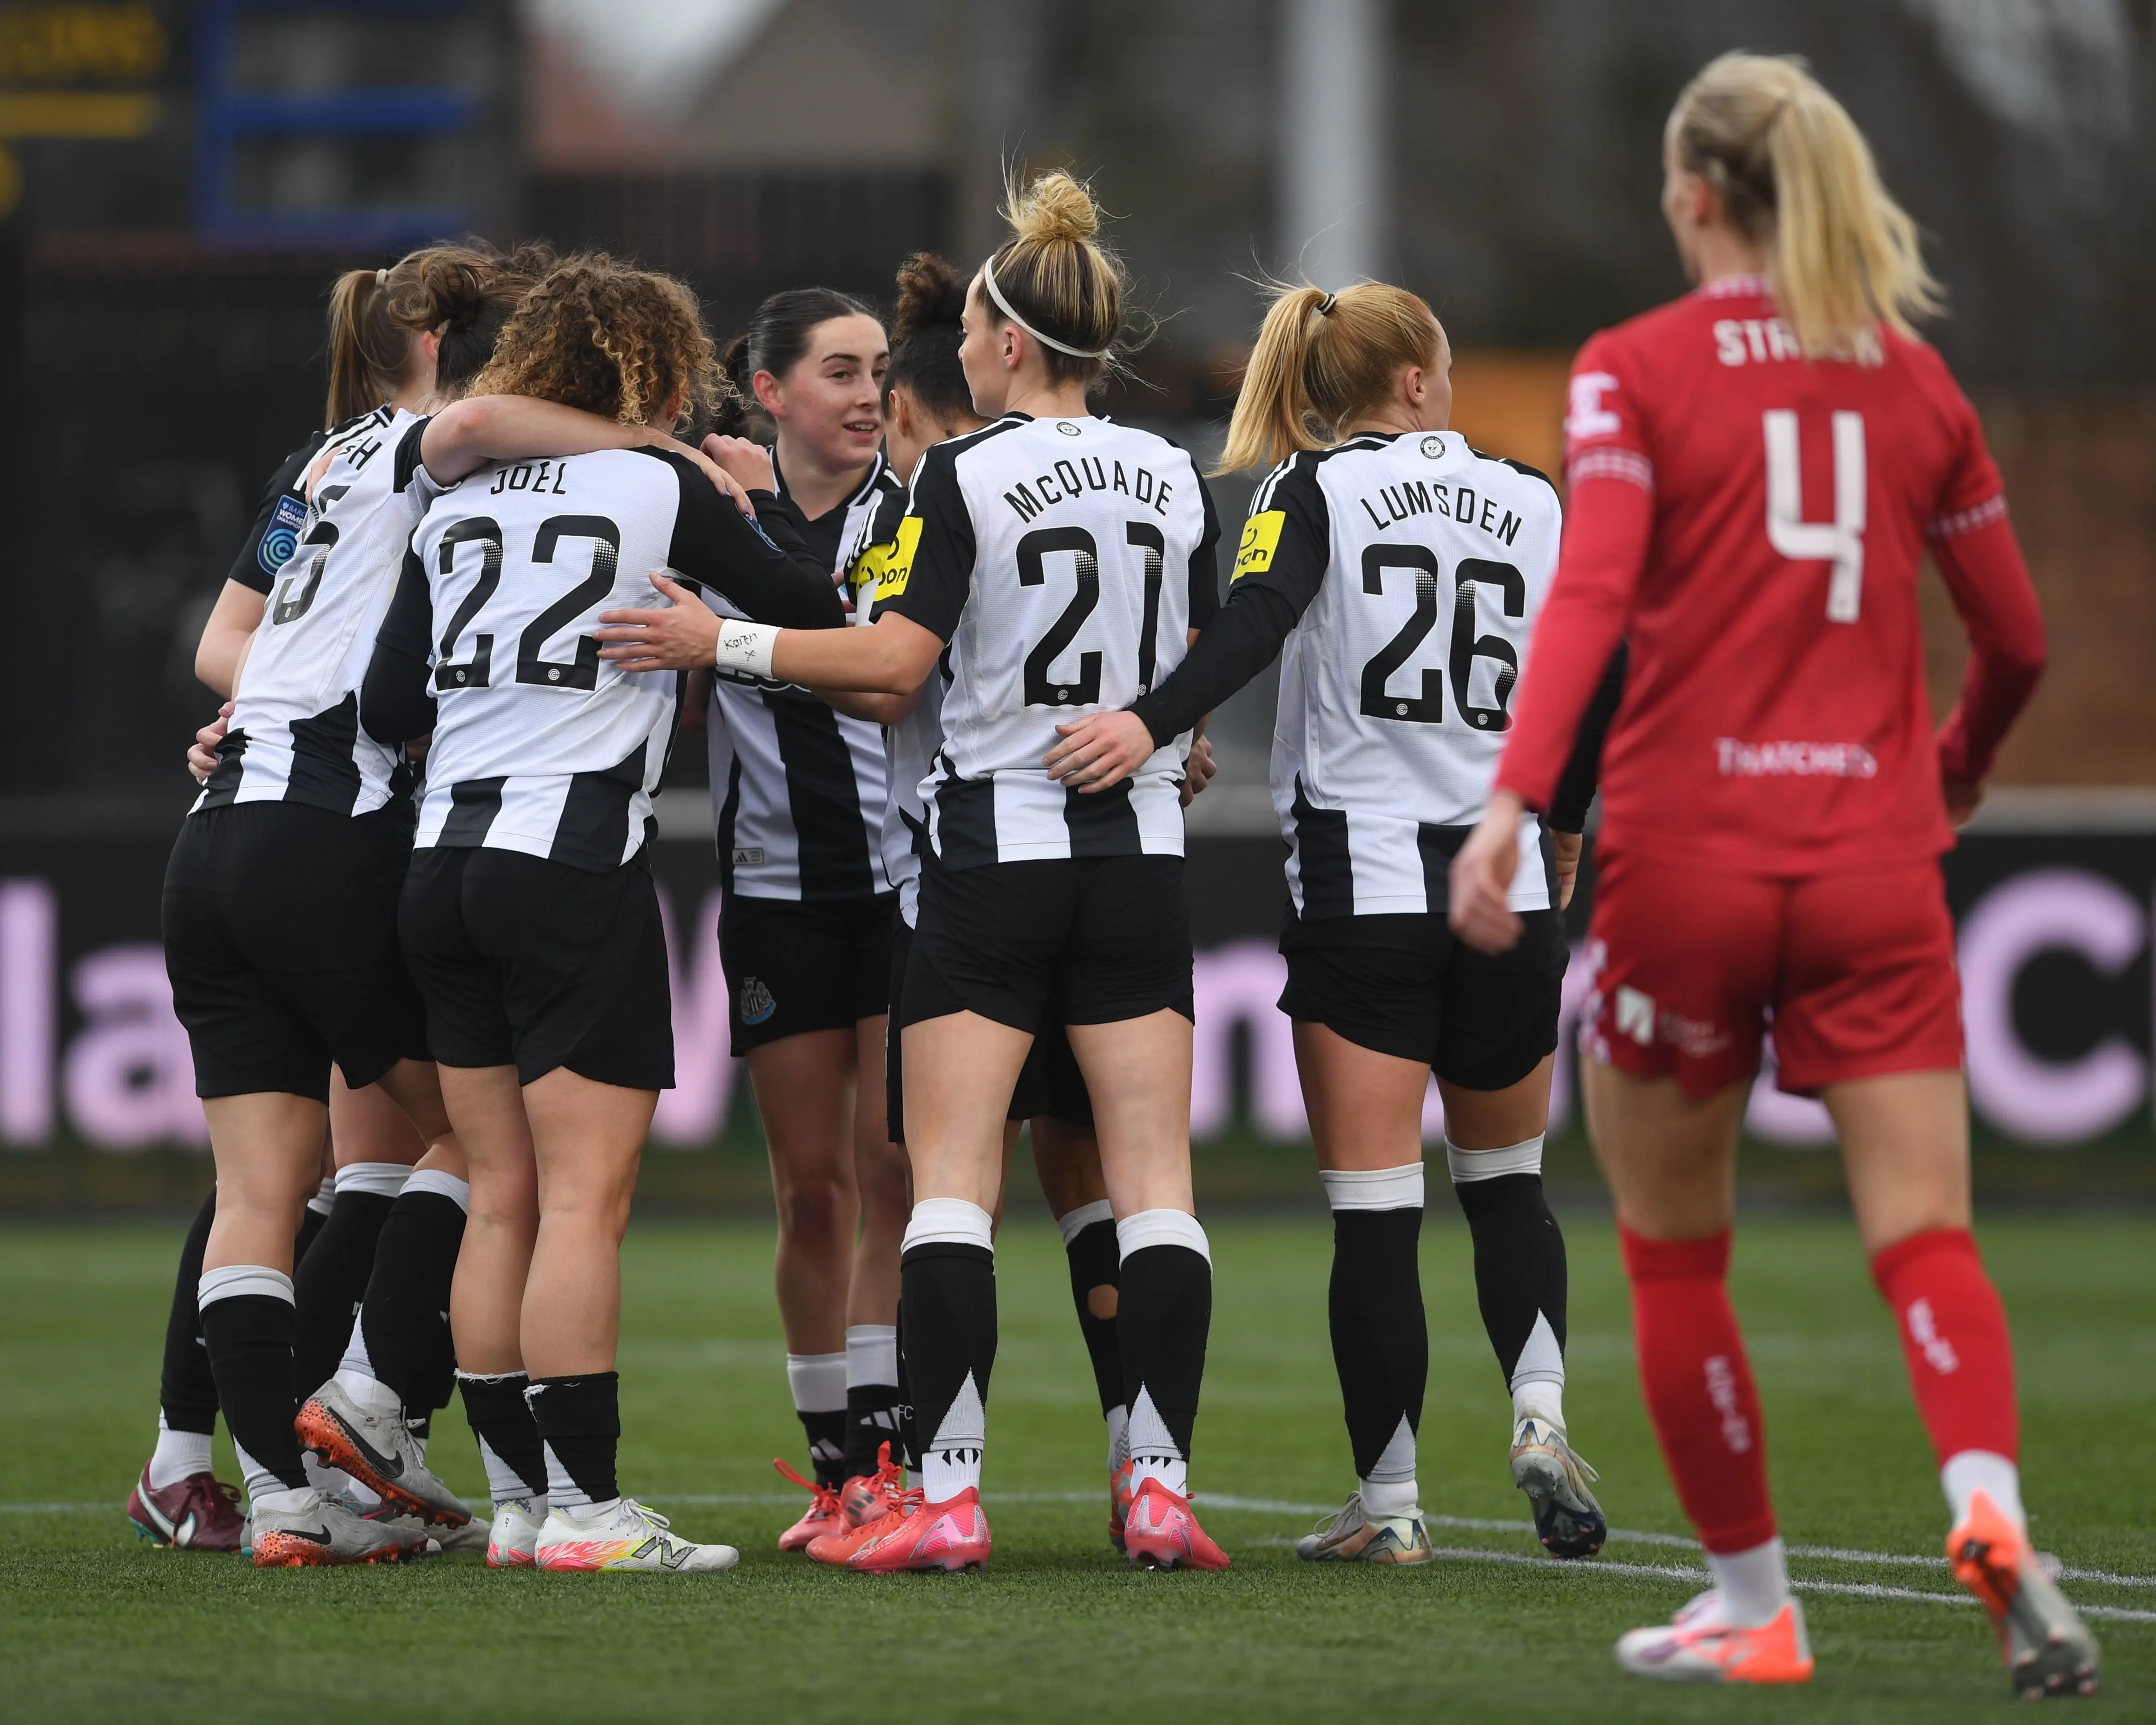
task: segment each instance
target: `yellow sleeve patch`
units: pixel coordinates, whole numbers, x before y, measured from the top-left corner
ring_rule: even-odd
[[[870,545],[865,548],[856,558],[849,573],[848,585],[857,606],[872,601],[882,576],[887,567],[892,546],[887,542]]]
[[[1249,573],[1270,571],[1285,523],[1285,511],[1275,509],[1251,516],[1244,527],[1230,579],[1239,579]]]
[[[908,515],[901,520],[894,542],[884,549],[885,556],[875,592],[875,599],[878,603],[904,593],[911,574],[911,565],[921,536],[923,522],[919,516]]]

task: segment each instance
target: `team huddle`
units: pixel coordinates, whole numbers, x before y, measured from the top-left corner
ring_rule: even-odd
[[[824,287],[774,295],[722,354],[686,286],[600,255],[437,245],[336,285],[327,423],[280,466],[201,640],[197,673],[226,703],[188,757],[202,789],[172,850],[162,915],[176,1011],[190,1036],[218,1175],[183,1252],[167,1341],[157,1445],[128,1507],[148,1537],[278,1566],[401,1561],[442,1547],[543,1569],[726,1570],[739,1552],[681,1538],[618,1480],[619,1258],[642,1147],[674,1063],[665,937],[650,865],[654,798],[684,726],[706,729],[732,1027],[767,1138],[779,1222],[776,1286],[809,1501],[781,1549],[864,1574],[985,1566],[993,1539],[981,1497],[997,1339],[996,1226],[1021,1128],[1060,1229],[1105,1428],[1109,1539],[1137,1568],[1226,1569],[1191,1486],[1214,1276],[1190,1180],[1193,972],[1182,813],[1214,774],[1207,716],[1279,660],[1271,791],[1286,850],[1283,996],[1336,1243],[1327,1306],[1355,1489],[1296,1550],[1312,1563],[1431,1563],[1415,1460],[1430,1352],[1419,1274],[1424,1095],[1434,1075],[1483,1320],[1510,1402],[1508,1466],[1551,1554],[1592,1558],[1608,1527],[1565,1417],[1566,1246],[1541,1184],[1572,888],[1590,805],[1601,803],[1582,1067],[1590,1135],[1615,1199],[1646,1404],[1714,1583],[1668,1623],[1622,1637],[1619,1662],[1643,1677],[1802,1682],[1814,1662],[1766,1485],[1758,1399],[1726,1291],[1737,1131],[1770,1022],[1782,1087],[1822,1098],[1839,1127],[1856,1219],[1939,1461],[1955,1574],[1990,1610],[2018,1693],[2092,1693],[2098,1650],[2027,1538],[2006,1320],[1972,1240],[1958,982],[1938,862],[2043,667],[2042,623],[1974,413],[1912,322],[1939,309],[1914,235],[1845,111],[1794,61],[1724,55],[1686,87],[1666,127],[1663,213],[1696,291],[1593,338],[1572,376],[1564,491],[1452,431],[1448,339],[1423,299],[1383,283],[1275,288],[1214,472],[1262,471],[1246,521],[1224,532],[1201,464],[1173,441],[1088,407],[1127,354],[1127,283],[1084,187],[1058,172],[1009,187],[1007,239],[970,275],[924,254],[899,272],[894,321]],[[1973,641],[1960,703],[1933,734],[1915,592],[1928,549]],[[476,1515],[429,1465],[430,1419],[456,1394],[479,1445],[492,1504]],[[237,1448],[247,1502],[210,1471],[218,1412]]]

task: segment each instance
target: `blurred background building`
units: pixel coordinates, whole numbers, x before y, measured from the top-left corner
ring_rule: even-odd
[[[768,291],[815,280],[887,302],[893,266],[921,247],[970,261],[988,249],[1004,164],[1070,164],[1091,177],[1161,327],[1114,410],[1214,444],[1261,305],[1251,277],[1303,272],[1329,286],[1368,273],[1405,283],[1436,306],[1457,349],[1457,421],[1480,445],[1554,470],[1565,368],[1582,338],[1683,288],[1656,210],[1661,123],[1690,73],[1726,48],[1804,54],[1872,138],[1887,181],[1925,228],[1953,306],[1936,338],[1983,410],[2053,630],[2052,670],[2003,761],[1993,829],[2010,846],[2046,825],[2126,844],[2118,905],[2084,917],[2059,986],[2107,1002],[2097,1027],[2046,1045],[2046,1012],[2014,996],[2008,1014],[2061,1071],[2119,1043],[2112,1086],[2145,1127],[2150,1045],[2147,870],[2156,872],[2156,72],[2154,0],[0,0],[0,461],[11,525],[0,543],[1,877],[59,867],[12,844],[96,860],[131,843],[157,862],[189,793],[179,755],[215,702],[192,680],[192,647],[267,473],[321,418],[323,311],[331,277],[444,234],[609,247],[692,281],[723,336]],[[1225,776],[1194,814],[1194,832],[1260,843],[1270,694],[1254,687],[1220,724]],[[9,1135],[9,1075],[64,1060],[23,1042],[23,935],[0,886],[0,1140]],[[1933,581],[1932,672],[1942,702],[1958,678],[1961,638]],[[89,1013],[72,972],[52,1034],[59,1050]],[[682,751],[682,794],[695,802],[700,751]],[[122,919],[154,936],[154,901]]]

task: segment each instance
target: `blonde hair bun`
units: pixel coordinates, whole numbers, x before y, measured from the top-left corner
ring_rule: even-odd
[[[1014,176],[1007,182],[1004,214],[1018,243],[1046,246],[1059,244],[1085,244],[1094,239],[1100,228],[1099,213],[1087,188],[1065,171],[1057,170],[1041,175],[1027,183],[1020,183]]]

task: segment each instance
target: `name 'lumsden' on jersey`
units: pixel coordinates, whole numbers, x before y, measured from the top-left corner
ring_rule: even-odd
[[[418,457],[425,418],[385,406],[336,429],[327,440],[334,455],[306,506],[290,495],[292,548],[270,582],[263,618],[249,646],[216,767],[194,806],[198,811],[237,802],[291,801],[354,817],[382,807],[396,793],[397,752],[364,734],[359,722],[359,692],[409,535],[438,490],[428,479]]]
[[[1278,591],[1300,616],[1283,649],[1271,775],[1273,800],[1291,852],[1286,875],[1298,914],[1305,918],[1442,911],[1450,860],[1483,811],[1510,720],[1510,698],[1557,561],[1562,512],[1554,490],[1540,473],[1473,451],[1456,432],[1357,436],[1332,449],[1295,454],[1260,486],[1237,555],[1235,580]],[[1511,896],[1514,909],[1548,909],[1556,901],[1536,821],[1523,822],[1521,868]]]
[[[740,614],[790,627],[840,627],[845,613],[830,580],[803,544],[798,514],[781,498],[757,493],[758,523],[747,521],[684,456],[641,448],[484,468],[439,499],[416,531],[367,683],[362,718],[377,737],[408,737],[427,726],[399,685],[418,665],[438,708],[415,846],[505,848],[597,871],[614,869],[634,855],[653,829],[651,800],[671,742],[681,680],[678,672],[625,673],[598,656],[597,617],[607,608],[665,607],[650,572],[673,569],[684,583],[722,594]]]
[[[1189,635],[1219,608],[1214,551],[1219,529],[1209,495],[1188,454],[1164,438],[1099,418],[1039,419],[1013,413],[979,432],[932,447],[924,454],[875,604],[929,629],[949,643],[943,742],[921,787],[934,852],[947,868],[1036,859],[1183,853],[1179,788],[1188,733],[1160,747],[1137,773],[1107,793],[1088,796],[1049,779],[1042,760],[1070,716],[1127,705],[1181,663]]]

